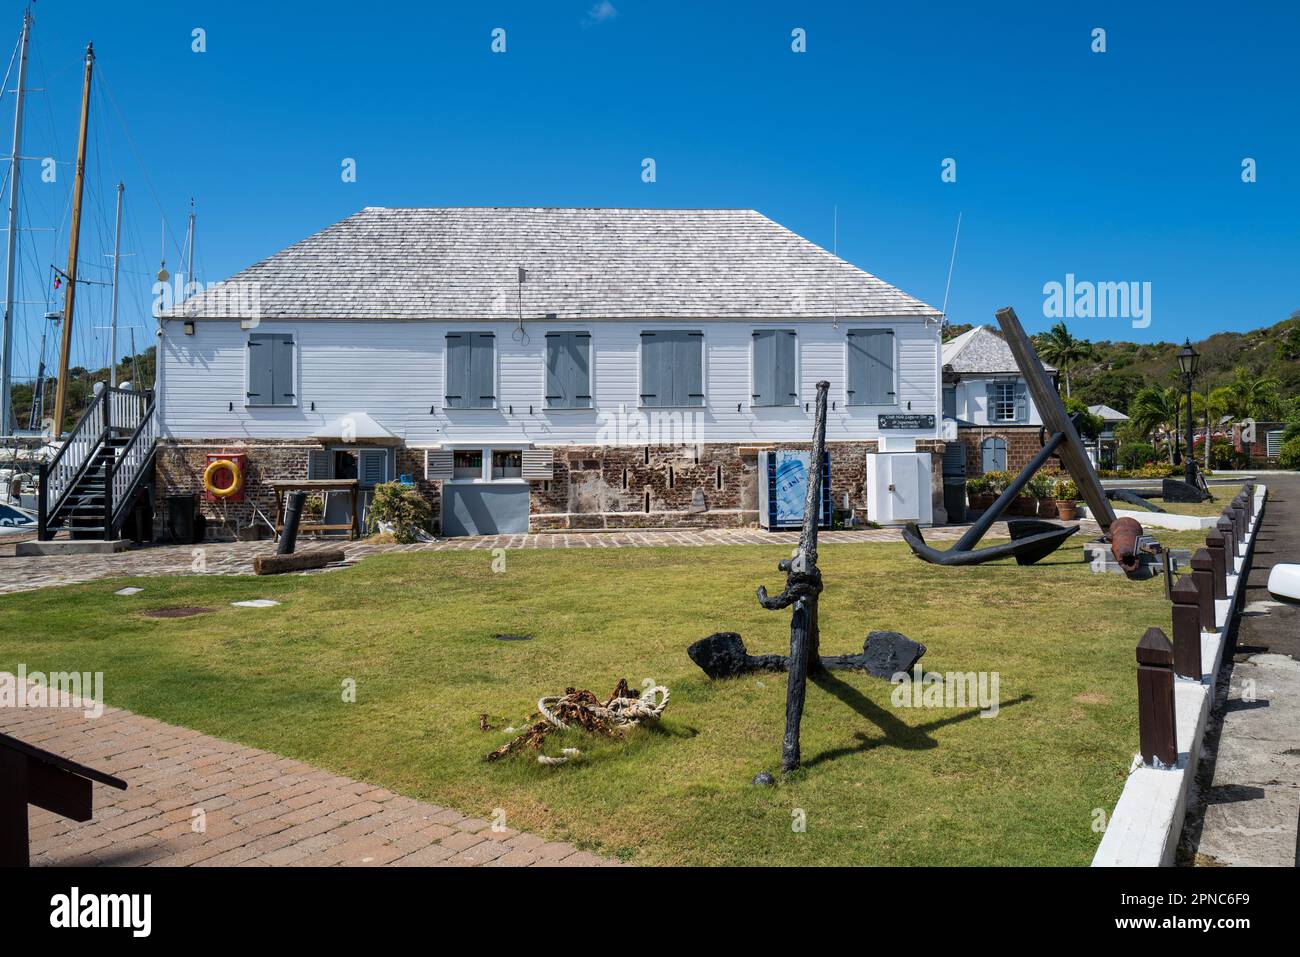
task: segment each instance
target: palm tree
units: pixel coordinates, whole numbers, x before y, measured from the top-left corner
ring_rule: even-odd
[[[1160,388],[1156,386],[1145,386],[1134,398],[1130,404],[1128,413],[1133,427],[1142,435],[1162,434],[1166,437],[1170,462],[1174,461],[1174,443],[1171,437],[1177,432],[1182,400],[1182,396],[1176,387]]]
[[[1266,376],[1253,377],[1244,367],[1238,367],[1234,370],[1235,380],[1227,386],[1229,412],[1237,419],[1256,418],[1267,418],[1278,406],[1280,383],[1278,379]]]
[[[1041,358],[1047,362],[1058,367],[1064,372],[1067,398],[1071,396],[1071,368],[1074,364],[1093,358],[1096,354],[1092,344],[1086,340],[1077,339],[1070,334],[1064,322],[1056,322],[1049,331],[1037,337],[1037,349]]]

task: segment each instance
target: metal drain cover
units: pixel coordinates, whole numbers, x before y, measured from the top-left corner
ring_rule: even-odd
[[[529,635],[501,634],[493,635],[495,640],[508,642],[527,641],[532,640],[533,636]]]

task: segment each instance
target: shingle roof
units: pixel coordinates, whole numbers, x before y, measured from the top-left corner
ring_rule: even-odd
[[[233,283],[256,283],[262,319],[517,319],[517,266],[526,267],[522,311],[527,319],[553,313],[560,319],[936,317],[939,311],[830,253],[751,209],[496,208],[368,208],[363,210],[247,268],[173,310],[170,315],[232,316],[225,303]]]
[[[988,327],[979,325],[943,344],[942,351],[942,365],[958,374],[1014,374],[1019,372],[1014,356],[1006,342]],[[1039,359],[1043,368],[1049,372],[1055,372],[1055,368]]]
[[[1092,414],[1101,417],[1104,421],[1111,422],[1117,422],[1129,420],[1128,416],[1104,404],[1088,406],[1088,411]]]

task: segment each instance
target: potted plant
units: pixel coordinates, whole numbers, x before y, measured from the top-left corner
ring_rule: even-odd
[[[1012,478],[1010,474],[1004,471],[991,471],[985,473],[984,477],[988,483],[986,503],[984,509],[990,508],[1006,488]]]
[[[1060,519],[1069,521],[1077,519],[1077,487],[1071,479],[1063,478],[1056,481],[1054,493],[1057,515]]]
[[[1036,474],[1029,482],[1026,487],[1035,502],[1035,507],[1031,513],[1044,518],[1053,518],[1056,513],[1056,504],[1054,498],[1055,480],[1049,475]]]
[[[992,497],[989,493],[989,481],[984,475],[967,480],[966,487],[968,501],[970,509],[976,511],[981,511],[988,508],[992,501]]]

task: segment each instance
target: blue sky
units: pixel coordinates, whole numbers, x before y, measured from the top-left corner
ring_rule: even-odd
[[[935,305],[941,305],[957,214],[964,216],[948,312],[953,322],[989,322],[997,307],[1013,304],[1031,331],[1045,328],[1043,283],[1078,280],[1151,283],[1151,325],[1137,330],[1124,317],[1073,321],[1073,332],[1092,338],[1167,340],[1272,324],[1300,307],[1300,73],[1295,66],[1300,4],[1006,3],[995,8],[966,3],[691,3],[612,0],[613,13],[592,17],[593,0],[504,3],[79,3],[40,0],[31,81],[50,91],[30,97],[27,154],[72,159],[84,42],[93,38],[99,62],[82,261],[102,264],[111,247],[112,185],[121,177],[127,188],[122,322],[147,332],[150,279],[160,260],[160,219],[168,219],[168,268],[175,271],[190,196],[198,203],[198,279],[215,281],[365,206],[510,205],[753,207],[829,249],[836,206],[840,255]],[[28,225],[58,228],[65,220],[69,166],[52,186],[27,164]],[[92,359],[105,350],[106,287],[89,287],[79,300],[79,355]],[[43,268],[67,260],[65,232],[36,233],[27,296],[45,295]],[[41,307],[18,337],[18,373],[32,366]],[[6,0],[7,21],[16,40],[22,4]],[[506,53],[491,52],[491,30],[506,30]],[[1257,161],[1258,182],[1241,182],[1245,157]],[[10,128],[12,96],[0,99],[0,128]],[[357,182],[341,181],[343,158],[356,159]],[[790,50],[794,28],[806,30],[807,53]],[[940,180],[943,159],[956,160],[956,183]],[[656,183],[640,179],[645,156],[656,160]],[[1090,51],[1096,27],[1106,29],[1106,53]],[[191,52],[195,27],[206,30],[206,53]]]

